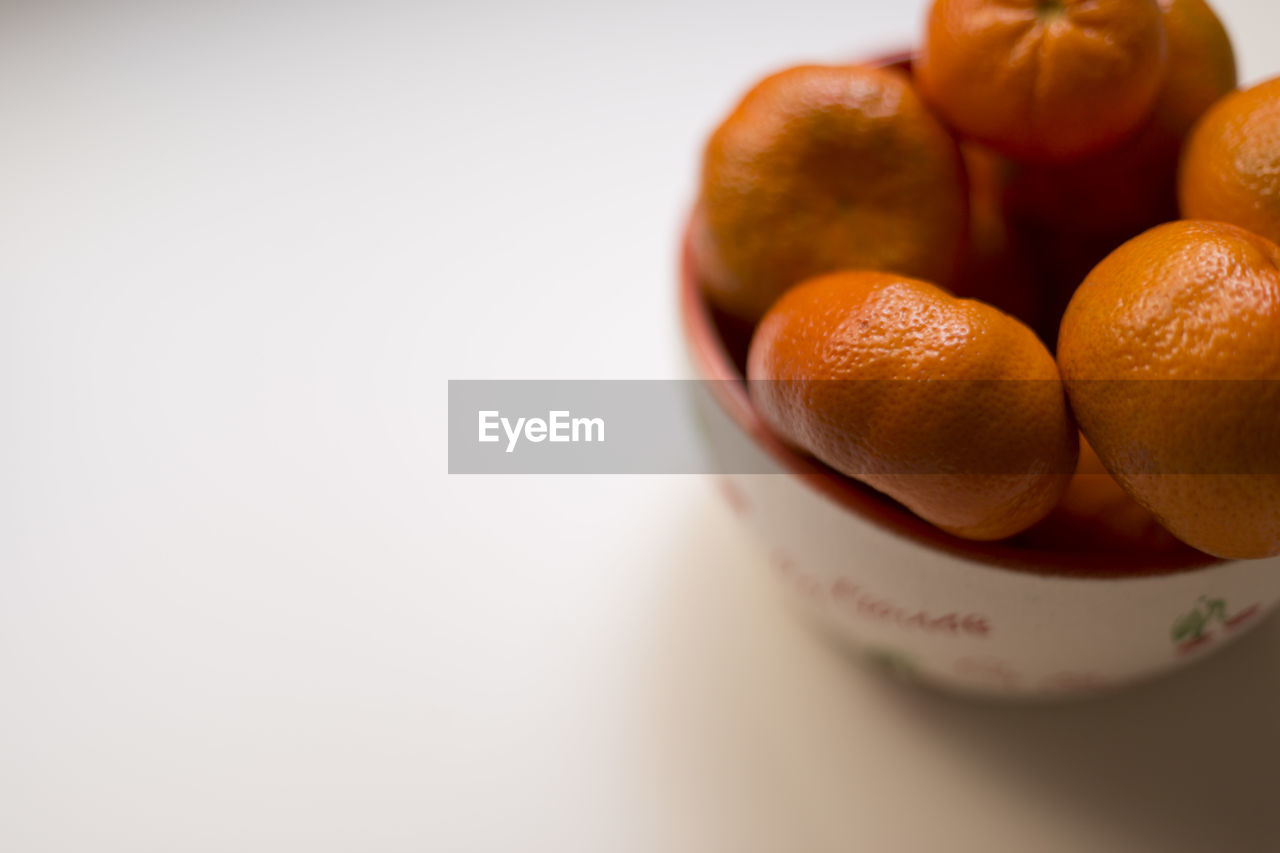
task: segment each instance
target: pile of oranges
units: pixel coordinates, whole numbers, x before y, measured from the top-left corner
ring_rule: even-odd
[[[990,540],[1047,530],[1135,549],[1193,548],[1224,558],[1261,558],[1280,551],[1280,77],[1240,91],[1227,30],[1204,0],[933,0],[918,53],[910,65],[799,66],[771,75],[751,89],[707,141],[690,246],[706,296],[718,309],[754,326],[746,369],[752,402],[778,436],[957,536]]]

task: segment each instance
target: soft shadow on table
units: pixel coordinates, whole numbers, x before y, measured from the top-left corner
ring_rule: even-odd
[[[1053,705],[1015,705],[968,700],[901,685],[848,659],[809,630],[779,596],[758,549],[722,507],[711,498],[692,500],[674,540],[659,611],[650,687],[660,700],[652,734],[673,794],[701,849],[817,850],[836,849],[1015,849],[1039,835],[1034,849],[1241,851],[1280,850],[1280,803],[1274,803],[1280,758],[1280,620],[1270,619],[1233,646],[1190,670],[1103,698]]]

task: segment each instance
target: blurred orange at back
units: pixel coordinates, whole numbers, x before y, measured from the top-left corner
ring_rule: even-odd
[[[1159,0],[1169,45],[1168,71],[1150,116],[1138,130],[1114,146],[1091,156],[1059,166],[1023,165],[1013,169],[1003,191],[1011,215],[1047,226],[1111,235],[1116,244],[1160,223],[1178,218],[1177,179],[1179,156],[1187,136],[1197,119],[1216,102],[1235,88],[1237,79],[1234,50],[1221,22],[1204,0]]]
[[[1014,158],[1033,162],[1063,162],[1101,150],[1135,130],[1148,117],[1166,73],[1167,41],[1160,10],[1154,0],[935,0],[928,17],[922,51],[915,68],[924,96],[957,130]]]
[[[886,270],[950,285],[960,262],[966,235],[968,212],[963,165],[955,139],[918,97],[909,77],[900,71],[866,66],[800,66],[774,74],[756,85],[711,136],[705,151],[700,190],[704,214],[693,248],[708,296],[719,308],[754,322],[791,286],[814,275],[846,268]]]

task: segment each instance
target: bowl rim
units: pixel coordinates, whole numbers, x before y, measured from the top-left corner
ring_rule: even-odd
[[[855,482],[783,443],[766,425],[749,400],[745,381],[721,338],[699,282],[691,244],[695,205],[691,205],[682,233],[679,267],[679,306],[684,336],[698,378],[707,381],[711,396],[735,424],[749,437],[756,447],[792,475],[839,506],[886,531],[929,548],[993,568],[1031,575],[1116,581],[1136,577],[1150,578],[1211,568],[1232,562],[1188,548],[1184,551],[1147,555],[1119,552],[1067,552],[1009,544],[1005,542],[966,540],[941,530],[880,493]]]

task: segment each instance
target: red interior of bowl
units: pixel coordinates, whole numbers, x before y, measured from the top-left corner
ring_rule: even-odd
[[[920,543],[971,560],[1028,573],[1108,578],[1120,576],[1164,574],[1198,569],[1221,561],[1190,548],[1173,551],[1144,553],[1091,550],[1063,551],[1037,547],[1030,537],[1016,537],[999,542],[976,542],[957,538],[924,521],[888,497],[838,473],[819,462],[781,443],[764,424],[750,403],[743,378],[743,367],[752,329],[748,324],[713,309],[704,300],[690,248],[689,229],[686,225],[682,246],[680,269],[680,302],[684,331],[700,379],[721,380],[710,383],[714,398],[758,446],[786,469],[840,505],[887,530]],[[909,71],[909,53],[899,53],[876,60],[874,64],[899,67]]]

